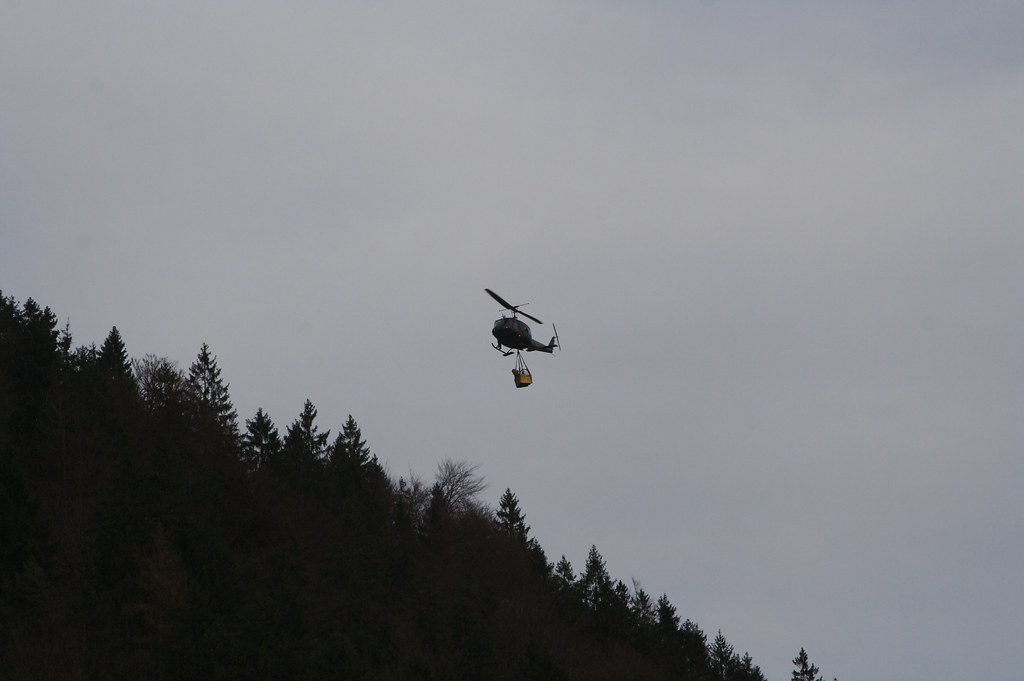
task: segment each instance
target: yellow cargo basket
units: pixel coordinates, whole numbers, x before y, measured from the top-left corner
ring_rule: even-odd
[[[517,356],[516,365],[512,372],[514,376],[515,384],[517,388],[527,387],[532,384],[532,376],[522,357],[521,353],[517,352]]]

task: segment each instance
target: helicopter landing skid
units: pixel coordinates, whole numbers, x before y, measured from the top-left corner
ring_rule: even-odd
[[[513,350],[504,351],[500,345],[492,343],[492,347],[500,352],[503,356],[507,357],[513,354]]]

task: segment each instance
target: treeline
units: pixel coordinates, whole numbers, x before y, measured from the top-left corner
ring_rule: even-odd
[[[240,424],[215,357],[205,343],[186,371],[169,359],[148,356],[132,361],[116,326],[101,345],[74,346],[68,328],[59,329],[55,315],[30,299],[22,305],[0,294],[0,667],[5,678],[18,679],[639,679],[764,681],[749,655],[738,655],[720,632],[712,641],[693,621],[683,621],[666,596],[654,599],[639,586],[612,579],[596,546],[578,573],[564,556],[553,564],[532,536],[516,495],[507,489],[495,510],[478,500],[483,481],[470,464],[443,460],[430,484],[415,475],[392,480],[372,452],[351,414],[332,439],[310,401],[282,434],[263,409]]]

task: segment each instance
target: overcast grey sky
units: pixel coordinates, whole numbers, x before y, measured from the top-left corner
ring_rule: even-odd
[[[491,505],[510,486],[552,561],[564,554],[579,568],[595,543],[614,577],[669,596],[681,614],[750,653],[772,681],[785,681],[802,646],[828,679],[921,681],[1019,677],[1024,621],[1024,424],[1024,4],[1008,2],[607,2],[429,3],[4,2],[0,10],[0,291],[49,305],[81,344],[100,341],[117,324],[133,356],[155,353],[188,366],[205,341],[217,356],[242,420],[264,407],[282,431],[312,399],[322,428],[338,429],[350,412],[392,474],[431,473],[445,456],[480,464]],[[496,308],[486,286],[549,323],[533,329],[545,341],[555,321],[565,346],[561,354],[528,357],[536,384],[516,391],[507,359],[488,347]]]

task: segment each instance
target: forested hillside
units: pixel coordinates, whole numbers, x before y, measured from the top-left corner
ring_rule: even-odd
[[[186,370],[169,359],[145,355],[133,361],[116,327],[101,345],[74,346],[68,329],[59,329],[55,314],[30,299],[23,304],[0,295],[0,674],[8,679],[662,679],[756,681],[765,678],[748,655],[739,656],[721,633],[711,639],[669,603],[610,576],[596,546],[577,570],[564,558],[552,561],[532,536],[515,493],[506,489],[496,510],[478,500],[482,480],[471,463],[440,461],[434,479],[389,479],[351,415],[332,434],[310,401],[282,432],[262,409],[246,420],[236,414],[215,356],[204,343]]]

